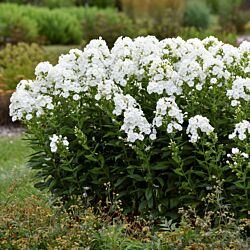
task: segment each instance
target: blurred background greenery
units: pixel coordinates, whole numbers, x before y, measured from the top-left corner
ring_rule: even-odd
[[[21,79],[33,78],[34,67],[38,62],[46,60],[55,65],[60,54],[67,53],[70,48],[81,48],[92,39],[102,37],[106,40],[110,48],[119,36],[126,36],[135,37],[143,35],[153,35],[160,39],[179,36],[185,39],[194,37],[202,38],[213,35],[225,42],[237,45],[237,38],[248,37],[250,33],[250,0],[125,0],[5,0],[0,2],[0,95],[6,90],[13,90]]]

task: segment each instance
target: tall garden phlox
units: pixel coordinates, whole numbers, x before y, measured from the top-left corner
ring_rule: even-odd
[[[237,212],[244,213],[249,208],[250,168],[245,156],[250,154],[249,139],[249,121],[250,43],[244,42],[238,48],[222,43],[212,36],[203,40],[193,39],[185,41],[180,38],[167,39],[159,41],[153,36],[131,39],[126,37],[118,39],[110,51],[103,39],[93,40],[82,50],[74,49],[66,55],[61,56],[57,65],[53,66],[47,62],[40,63],[35,69],[36,81],[21,81],[11,99],[10,113],[14,121],[21,120],[28,127],[28,136],[37,153],[30,158],[30,166],[38,170],[38,188],[48,188],[54,197],[63,199],[65,203],[77,200],[85,193],[84,187],[89,187],[88,196],[93,205],[99,200],[105,200],[106,194],[104,183],[110,183],[114,198],[121,200],[125,212],[164,214],[175,217],[179,206],[190,205],[199,208],[202,198],[206,196],[210,186],[215,184],[215,180],[224,179],[224,196]],[[231,156],[232,148],[238,148],[241,153]]]

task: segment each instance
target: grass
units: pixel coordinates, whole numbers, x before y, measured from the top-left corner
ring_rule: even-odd
[[[22,203],[23,200],[28,197],[39,194],[39,192],[33,187],[31,170],[27,168],[27,164],[28,157],[32,152],[28,146],[28,142],[24,140],[21,136],[17,137],[0,137],[0,150],[1,154],[0,161],[0,203],[12,203],[10,202],[18,203]]]

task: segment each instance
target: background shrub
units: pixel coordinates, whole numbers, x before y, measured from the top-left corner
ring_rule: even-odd
[[[0,26],[0,36],[2,41],[7,41],[15,43],[21,41],[28,42],[32,42],[39,41],[39,43],[58,44],[80,44],[83,35],[81,25],[77,20],[77,18],[60,9],[51,10],[44,8],[40,8],[32,6],[21,6],[13,4],[0,4],[0,19],[2,19]]]
[[[95,7],[84,8],[80,7],[50,9],[41,7],[29,6],[20,6],[13,4],[0,4],[0,18],[4,21],[0,23],[0,27],[3,26],[0,31],[0,38],[3,42],[8,41],[12,42],[26,41],[30,42],[37,41],[41,44],[61,44],[65,45],[70,44],[79,44],[83,41],[89,41],[94,38],[104,37],[110,46],[112,46],[115,40],[120,36],[133,36],[136,32],[132,20],[122,13],[110,8],[104,9],[99,9]]]
[[[226,31],[230,32],[231,31],[236,31],[236,28],[234,23],[235,19],[236,12],[238,11],[242,2],[241,0],[224,0],[220,1],[211,1],[212,6],[216,6],[211,8],[219,15],[219,22],[223,30]]]
[[[94,7],[90,8],[72,8],[68,9],[68,13],[72,15],[77,17],[78,21],[81,23],[83,32],[83,40],[87,42],[93,39],[98,39],[96,38],[102,37],[106,40],[109,46],[112,46],[117,38],[120,36],[128,36],[133,37],[136,32],[135,27],[133,24],[132,20],[122,13],[119,13],[113,9],[109,8],[105,9],[100,9]]]
[[[131,18],[132,18],[137,25],[139,30],[139,35],[145,35],[152,34],[161,39],[168,37],[177,36],[180,29],[184,12],[185,6],[185,0],[156,0],[148,1],[144,0],[140,1],[132,0],[121,0],[122,6],[125,13]]]
[[[185,40],[192,38],[196,38],[203,39],[207,37],[212,36],[215,34],[215,31],[209,30],[204,30],[193,27],[183,27],[180,31],[179,36],[183,38]],[[228,43],[235,46],[237,45],[237,35],[234,33],[229,33],[221,31],[217,31],[216,33],[216,37],[225,43]]]
[[[205,2],[201,1],[193,0],[189,1],[188,0],[186,11],[185,9],[184,19],[183,21],[185,26],[187,26],[205,29],[208,27],[210,20],[210,11],[208,7]]]
[[[36,44],[29,45],[24,43],[19,43],[16,45],[7,44],[5,48],[0,51],[0,73],[2,76],[3,85],[4,89],[8,89],[13,90],[15,89],[18,82],[22,79],[28,79],[26,78],[34,79],[34,68],[40,61],[45,60],[44,52],[43,49]]]
[[[90,5],[91,6],[95,6],[99,8],[115,7],[116,7],[116,2],[118,1],[114,0],[91,0],[89,1]]]
[[[38,34],[38,28],[36,23],[32,19],[27,16],[23,15],[22,11],[20,11],[21,9],[17,5],[7,4],[0,4],[0,42],[3,44],[7,42],[17,43],[18,42],[32,42],[36,41]]]
[[[81,41],[83,36],[82,29],[80,24],[77,20],[75,16],[72,16],[65,11],[60,9],[48,10],[44,8],[40,9],[31,8],[31,12],[27,9],[25,9],[27,15],[29,15],[37,22],[39,34],[41,36],[45,39],[46,43],[55,44],[79,44]]]

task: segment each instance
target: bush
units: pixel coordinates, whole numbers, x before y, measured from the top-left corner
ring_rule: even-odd
[[[11,42],[27,41],[30,42],[36,41],[42,44],[61,44],[65,45],[72,44],[80,44],[82,40],[87,41],[101,36],[106,39],[109,45],[112,46],[115,40],[120,36],[133,36],[135,28],[132,21],[128,17],[121,13],[119,13],[115,10],[110,8],[104,9],[75,7],[67,8],[50,9],[46,8],[30,6],[20,6],[12,4],[0,4],[0,17],[3,21],[0,25],[0,39],[4,42],[7,40]],[[3,34],[1,35],[1,30]]]
[[[71,7],[75,5],[75,1],[73,0],[42,0],[40,4],[41,5],[46,6],[44,7],[54,8],[67,7]]]
[[[246,25],[250,20],[250,11],[248,10],[239,10],[235,12],[235,15],[233,19],[233,23],[235,26],[237,33],[242,34],[246,33],[245,32],[245,29]]]
[[[34,77],[34,68],[40,61],[45,59],[43,49],[38,46],[39,45],[33,44],[29,45],[24,43],[19,43],[16,45],[7,44],[6,47],[0,50],[0,73],[3,77],[4,89],[14,90],[18,82],[22,79],[28,79],[26,78],[33,79]]]
[[[229,33],[221,31],[213,32],[215,31],[205,30],[201,30],[194,27],[183,27],[180,32],[179,35],[181,37],[185,40],[193,38],[205,39],[204,38],[214,35],[215,33],[217,38],[218,38],[225,43],[228,43],[235,46],[237,45],[237,37],[238,37],[236,33]]]
[[[81,22],[83,31],[83,39],[88,42],[93,39],[101,37],[106,40],[109,46],[113,46],[116,39],[120,36],[132,36],[135,34],[133,22],[128,17],[121,13],[119,13],[113,9],[109,8],[102,10],[95,8],[72,8],[68,10],[71,15],[77,16],[78,21]]]
[[[132,0],[122,0],[122,7],[125,12],[128,16],[134,20],[138,27],[140,35],[154,35],[161,39],[168,37],[176,36],[180,30],[185,7],[185,0],[158,0],[148,1],[144,0],[140,1]]]
[[[210,20],[210,11],[208,7],[204,2],[195,0],[190,0],[192,1],[188,1],[184,16],[184,25],[187,26],[205,29],[208,27]]]
[[[90,0],[89,3],[90,1],[90,6],[95,6],[99,8],[115,7],[116,7],[116,0]]]
[[[81,24],[78,22],[76,17],[69,14],[65,10],[61,9],[56,9],[50,10],[46,8],[40,8],[32,6],[20,6],[13,4],[0,4],[0,18],[2,21],[0,24],[0,35],[3,42],[7,41],[15,43],[21,41],[29,42],[33,42],[38,41],[39,43],[58,44],[80,44],[83,35]]]
[[[81,26],[76,17],[69,14],[63,9],[56,9],[50,10],[46,8],[41,8],[29,6],[30,7],[23,7],[22,9],[23,13],[33,20],[33,21],[37,23],[39,34],[44,42],[51,44],[80,44],[82,37],[82,30]]]
[[[132,21],[123,14],[114,12],[114,10],[110,9],[103,11],[97,11],[93,9],[91,13],[91,11],[86,12],[86,14],[82,24],[84,33],[84,40],[89,41],[96,38],[101,37],[106,40],[109,46],[113,46],[114,43],[119,36],[133,36],[134,30]]]
[[[33,20],[26,16],[24,16],[17,5],[5,4],[1,4],[0,7],[0,43],[4,44],[7,42],[17,43],[18,42],[29,42],[36,41],[38,35],[38,31],[36,23]]]
[[[235,20],[235,16],[237,16],[237,12],[238,12],[242,1],[240,0],[225,0],[221,1],[217,1],[218,6],[218,10],[220,25],[222,26],[223,30],[229,32],[236,31],[235,22],[236,21],[237,23],[237,20]]]
[[[153,37],[139,37],[133,41],[129,38],[120,38],[110,51],[103,40],[92,40],[83,51],[71,50],[69,54],[61,57],[57,65],[53,66],[46,62],[38,65],[35,71],[37,81],[21,81],[11,99],[10,112],[14,120],[21,120],[27,125],[29,137],[36,152],[30,159],[30,167],[38,170],[36,187],[49,189],[54,199],[60,198],[66,206],[72,203],[99,205],[100,199],[104,204],[107,199],[113,201],[120,200],[125,213],[162,215],[177,218],[177,207],[189,205],[196,208],[198,212],[205,209],[201,202],[218,180],[223,180],[223,197],[237,215],[245,215],[249,207],[249,191],[250,179],[248,163],[250,122],[248,121],[249,107],[249,53],[250,43],[244,43],[238,48],[223,43],[212,37],[203,40],[191,39],[186,42],[179,38],[160,41]]]

